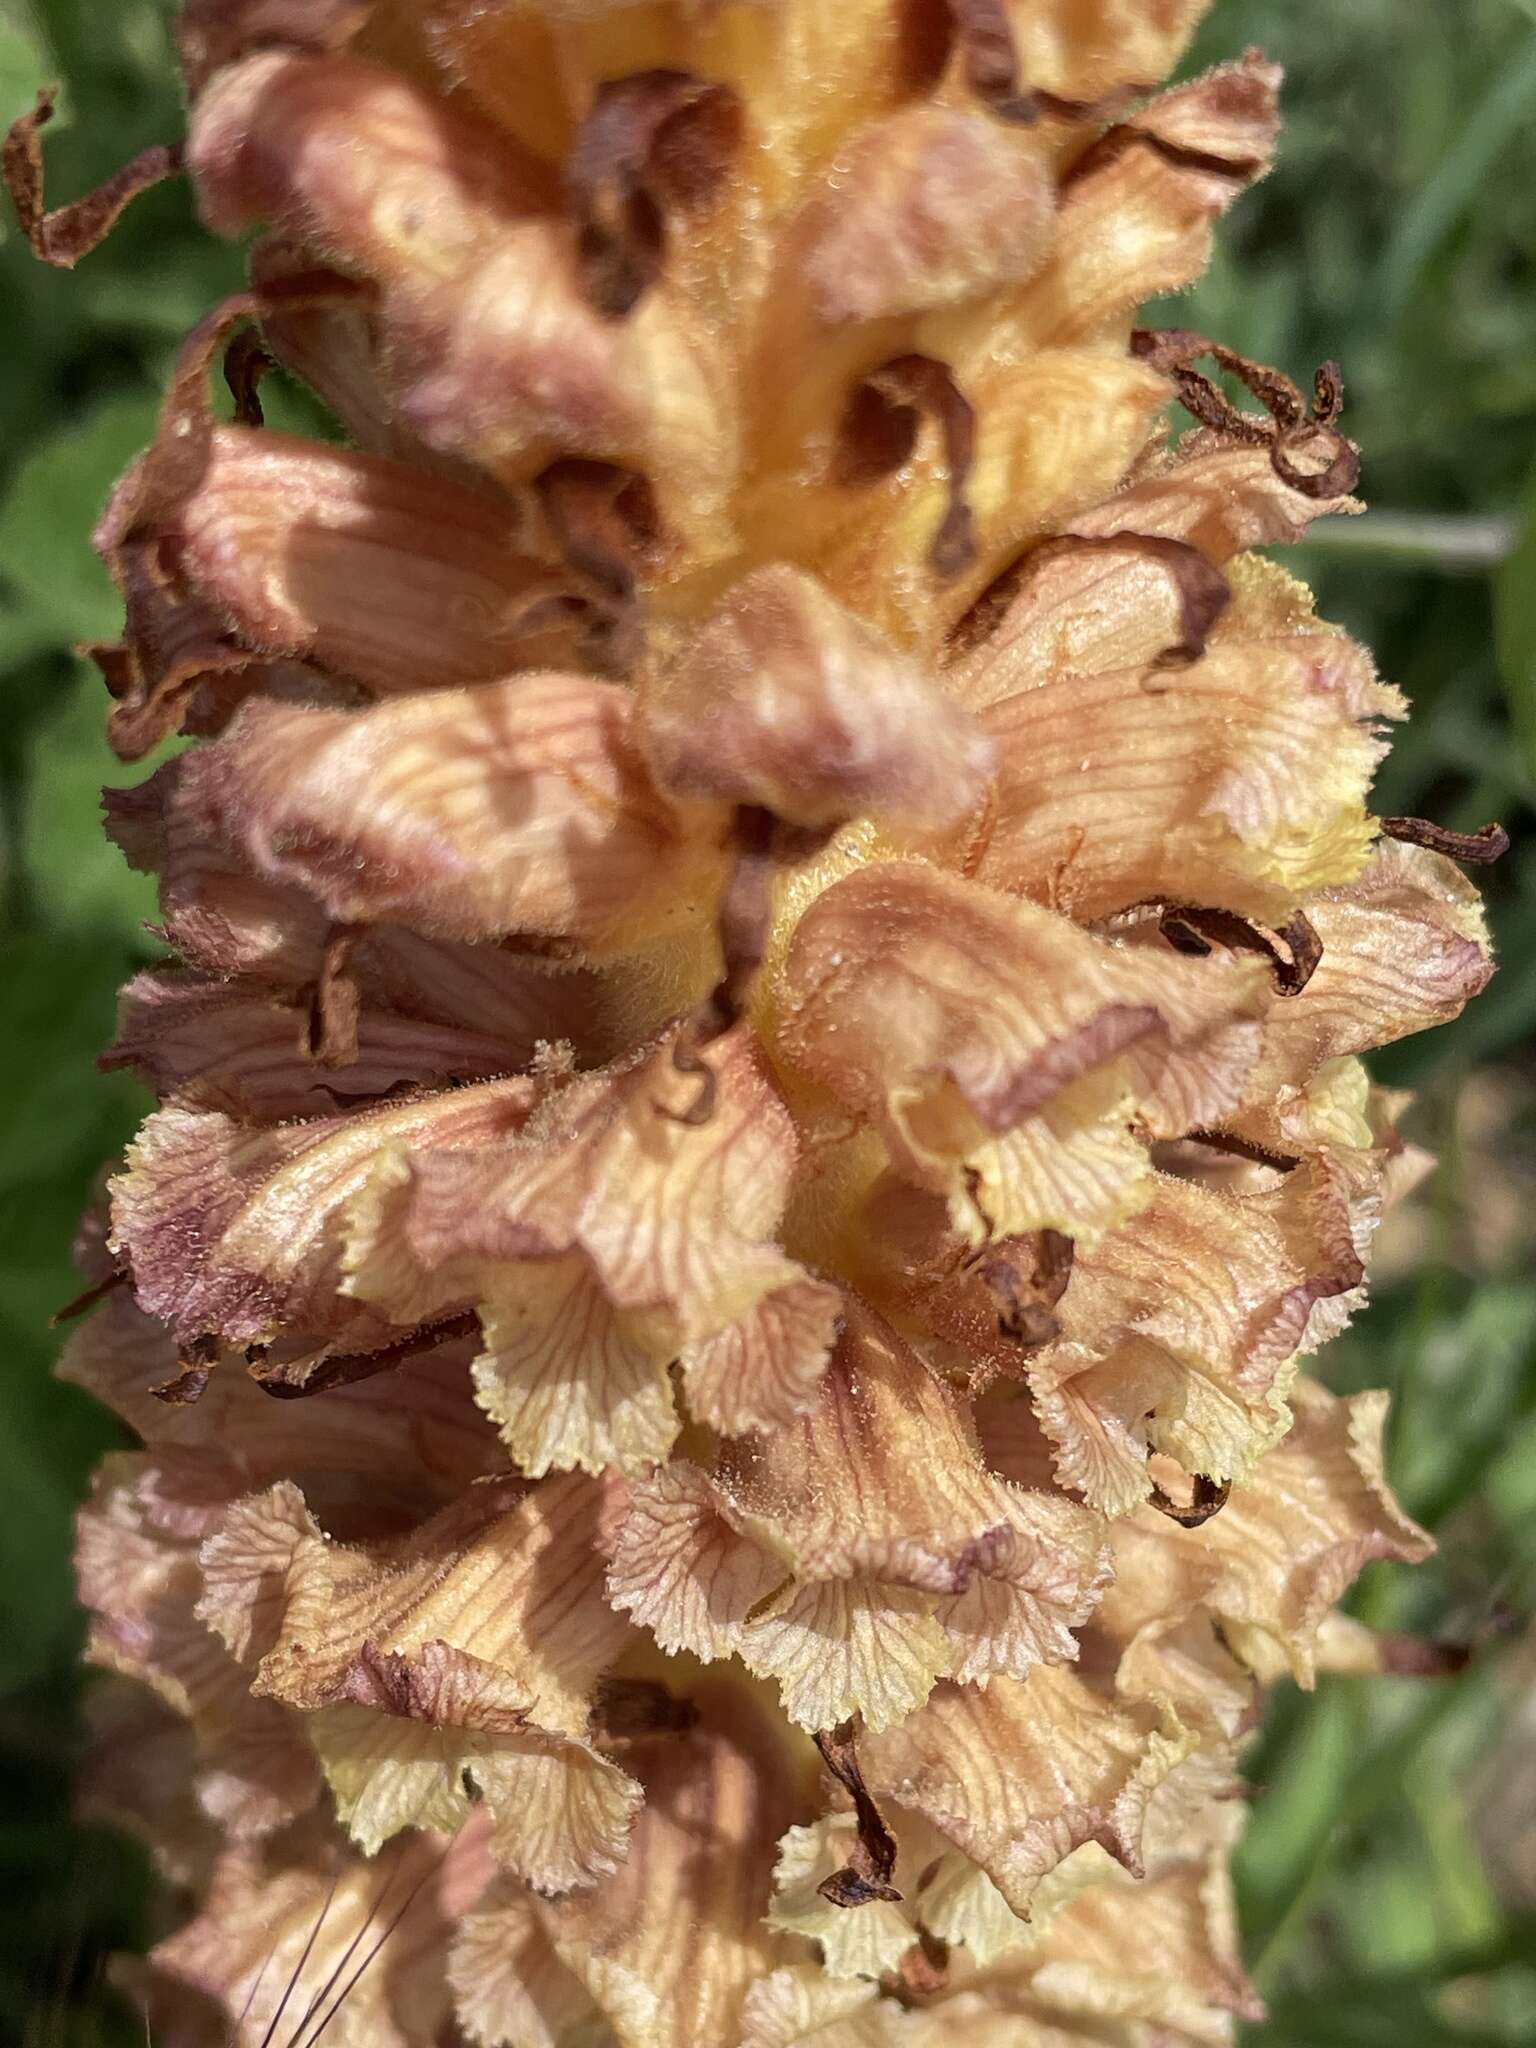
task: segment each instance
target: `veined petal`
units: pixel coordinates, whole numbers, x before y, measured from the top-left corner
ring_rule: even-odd
[[[801,569],[778,565],[756,571],[735,585],[645,695],[640,740],[659,785],[673,795],[761,806],[795,824],[823,830],[868,813],[908,826],[958,822],[980,799],[993,764],[992,751],[974,726],[913,660],[883,641]]]
[[[727,1442],[712,1475],[674,1465],[635,1487],[614,1544],[609,1597],[669,1643],[712,1657],[737,1651],[752,1670],[778,1679],[790,1717],[823,1728],[861,1711],[870,1727],[887,1726],[919,1704],[941,1671],[983,1677],[1075,1655],[1073,1631],[1093,1609],[1102,1565],[1095,1522],[1063,1499],[1023,1493],[988,1477],[958,1404],[895,1334],[864,1313],[851,1313],[810,1414],[767,1436]]]
[[[349,1829],[370,1850],[405,1826],[454,1826],[466,1816],[464,1773],[476,1783],[491,1819],[490,1845],[497,1859],[535,1885],[562,1890],[616,1868],[639,1795],[631,1780],[584,1739],[590,1690],[621,1646],[627,1628],[601,1600],[603,1558],[593,1546],[606,1495],[589,1481],[566,1482],[531,1491],[509,1483],[467,1497],[423,1527],[403,1549],[376,1557],[327,1544],[292,1485],[281,1485],[234,1508],[202,1550],[203,1616],[254,1674],[253,1691],[301,1708]]]
[[[489,1825],[487,1845],[497,1862],[537,1888],[558,1892],[591,1883],[618,1867],[641,1796],[632,1778],[584,1741],[532,1723],[519,1685],[495,1667],[434,1640],[409,1653],[362,1650],[337,1689],[338,1704],[317,1709],[306,1724],[344,1826],[367,1855],[408,1827],[450,1830],[468,1821],[476,1803],[483,1803]]]
[[[1291,1394],[1296,1418],[1290,1434],[1261,1460],[1249,1480],[1235,1487],[1222,1511],[1198,1528],[1186,1529],[1146,1508],[1114,1526],[1117,1579],[1105,1599],[1098,1624],[1121,1644],[1160,1633],[1172,1619],[1198,1606],[1215,1618],[1236,1655],[1267,1680],[1287,1671],[1305,1686],[1313,1682],[1318,1629],[1367,1560],[1386,1557],[1420,1561],[1431,1552],[1431,1539],[1396,1507],[1382,1471],[1381,1436],[1388,1397],[1376,1392],[1340,1399],[1309,1382],[1300,1382]]]
[[[238,1473],[209,1468],[209,1460],[169,1452],[159,1458],[118,1454],[102,1466],[91,1501],[81,1510],[77,1527],[76,1570],[79,1597],[92,1616],[86,1654],[90,1661],[143,1683],[192,1725],[197,1745],[194,1784],[199,1806],[237,1841],[272,1833],[312,1807],[320,1794],[315,1762],[295,1717],[276,1702],[253,1698],[238,1663],[195,1613],[200,1591],[196,1544],[202,1531],[216,1523],[221,1480],[227,1501],[240,1486]]]
[[[1323,946],[1322,960],[1305,989],[1294,999],[1268,1002],[1260,1056],[1244,1088],[1244,1102],[1259,1107],[1273,1100],[1279,1088],[1300,1083],[1333,1058],[1365,1051],[1454,1018],[1489,981],[1493,968],[1481,906],[1476,890],[1449,860],[1420,848],[1384,839],[1358,877],[1308,899],[1307,914]]]
[[[1187,541],[1216,564],[1224,564],[1247,548],[1299,541],[1315,518],[1364,509],[1348,496],[1321,500],[1294,489],[1276,473],[1268,448],[1230,445],[1204,429],[1184,437],[1161,462],[1154,462],[1117,494],[1072,521],[1072,533],[1089,538],[1137,534]]]
[[[1199,903],[1280,924],[1309,889],[1352,880],[1366,861],[1373,830],[1364,806],[1370,779],[1385,749],[1371,721],[1402,715],[1399,694],[1377,682],[1367,657],[1340,635],[1317,633],[1275,641],[1223,642],[1190,666],[1142,668],[1042,683],[992,705],[980,721],[1000,753],[995,823],[975,871],[978,877],[1094,922],[1143,901]]]
[[[1146,1458],[1156,1448],[1194,1472],[1222,1481],[1245,1474],[1288,1426],[1283,1365],[1304,1345],[1313,1304],[1356,1287],[1361,1275],[1342,1190],[1321,1163],[1296,1169],[1277,1189],[1231,1196],[1158,1174],[1148,1207],[1074,1262],[1071,1281],[1057,1309],[1062,1341],[1029,1360],[1024,1368],[1042,1427],[1055,1448],[1057,1478],[1109,1516],[1124,1513],[1153,1490]]]
[[[261,652],[303,656],[383,694],[488,681],[512,670],[559,666],[580,647],[579,594],[526,550],[526,513],[509,501],[422,469],[265,430],[221,427],[213,433],[209,464],[179,513],[178,571],[204,601],[227,618],[243,643]]]
[[[1240,963],[1143,958],[1079,931],[1064,919],[914,864],[865,869],[827,890],[800,922],[782,974],[780,1040],[788,1055],[852,1108],[876,1118],[899,1172],[948,1196],[957,1226],[979,1238],[1049,1227],[1091,1242],[1143,1201],[1144,1153],[1132,1127],[1187,1129],[1212,1105],[1232,1103],[1254,1050],[1253,1002],[1259,984]],[[1189,968],[1219,969],[1213,976],[1190,976]]]
[[[829,190],[813,198],[791,235],[795,259],[786,287],[804,286],[818,320],[832,326],[946,307],[1026,278],[1047,253],[1056,198],[1047,159],[1037,139],[970,110],[911,105],[867,128],[839,164]]]
[[[271,881],[298,883],[343,922],[399,921],[439,937],[473,940],[520,932],[570,940],[587,949],[623,949],[704,907],[719,866],[708,821],[692,835],[650,782],[631,737],[629,693],[582,677],[547,675],[458,692],[412,696],[353,715],[266,704],[250,704],[223,738],[183,760],[174,805],[206,836],[237,851]]]
[[[403,1361],[377,1379],[329,1388],[324,1401],[292,1402],[275,1399],[233,1364],[216,1368],[195,1405],[167,1403],[150,1391],[176,1378],[178,1358],[175,1340],[119,1289],[70,1336],[58,1368],[60,1376],[84,1388],[115,1411],[147,1444],[198,1456],[217,1446],[220,1463],[238,1475],[231,1498],[289,1476],[299,1481],[319,1519],[331,1533],[362,1537],[389,1534],[413,1526],[480,1478],[505,1471],[505,1458],[494,1432],[471,1400],[468,1369],[471,1342],[467,1337]]]
[[[866,1739],[860,1751],[867,1781],[877,1797],[918,1812],[986,1874],[1015,1913],[1027,1916],[1033,1891],[1043,1877],[1084,1842],[1095,1841],[1134,1875],[1142,1876],[1141,1831],[1147,1804],[1156,1787],[1192,1745],[1193,1739],[1150,1708],[1106,1702],[1071,1671],[1039,1667],[1022,1680],[998,1678],[982,1689],[943,1684],[911,1720]]]
[[[732,2039],[746,1990],[770,1968],[781,1946],[764,1927],[772,1843],[793,1809],[782,1758],[767,1729],[755,1725],[746,1702],[722,1689],[702,1693],[694,1727],[631,1740],[623,1753],[645,1794],[622,1869],[597,1886],[558,1900],[541,1901],[502,1883],[464,1923],[450,1966],[462,2018],[479,2048],[509,2048],[564,2039],[563,2027],[606,2023],[618,2048],[692,2048],[699,2042]],[[498,1960],[510,1948],[533,1964],[513,1972]]]
[[[1202,274],[1210,258],[1214,222],[1268,166],[1278,132],[1279,69],[1253,53],[1153,99],[1128,120],[1111,128],[1072,165],[1057,225],[1057,250],[1035,285],[1021,294],[1003,314],[1041,342],[1065,343],[1101,331],[1148,299],[1181,289]]]
[[[169,1107],[148,1120],[128,1155],[125,1171],[112,1182],[113,1240],[132,1267],[136,1299],[150,1312],[168,1319],[183,1341],[209,1335],[244,1344],[307,1338],[313,1345],[374,1350],[400,1333],[377,1311],[339,1292],[339,1263],[347,1206],[390,1145],[429,1136],[442,1148],[492,1139],[521,1127],[538,1100],[538,1082],[510,1079],[353,1115],[335,1115],[267,1129],[245,1127],[223,1114]]]
[[[476,1375],[482,1398],[529,1469],[616,1461],[636,1471],[664,1456],[676,1429],[665,1372],[668,1361],[685,1350],[684,1387],[699,1384],[714,1413],[780,1413],[786,1399],[805,1406],[830,1344],[835,1308],[772,1240],[794,1161],[794,1128],[742,1027],[699,1055],[713,1080],[713,1111],[703,1123],[670,1111],[696,1084],[655,1055],[562,1087],[513,1141],[456,1158],[413,1147],[381,1160],[353,1213],[347,1257],[349,1291],[400,1319],[420,1319],[465,1289],[486,1305],[487,1356]],[[740,1384],[720,1383],[734,1360]]]
[[[335,1113],[345,1101],[490,1078],[516,1063],[507,1043],[451,1026],[395,1015],[373,1004],[362,1009],[346,1053],[320,1061],[313,1046],[316,1015],[311,1001],[285,1003],[266,992],[199,975],[152,969],[129,982],[120,996],[117,1039],[98,1064],[105,1068],[132,1067],[148,1080],[162,1100],[266,1121]]]
[[[300,1840],[286,1838],[266,1852],[235,1848],[221,1858],[200,1915],[154,1950],[146,1990],[152,2018],[161,2013],[163,1996],[177,1987],[191,1987],[213,2004],[202,2009],[203,2039],[227,2036],[239,2048],[255,2048],[307,2013],[325,2024],[327,2042],[342,2048],[413,2048],[451,2022],[451,2003],[442,1959],[450,1927],[484,1887],[491,1870],[478,1827],[448,1843],[428,1835],[403,1838],[367,1862],[327,1829]],[[172,2040],[197,2039],[193,2034],[167,2033]]]

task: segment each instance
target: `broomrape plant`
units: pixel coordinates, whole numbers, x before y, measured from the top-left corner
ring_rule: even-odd
[[[133,1425],[144,1448],[108,1459],[80,1525],[79,1570],[102,1692],[95,1789],[148,1836],[189,1917],[130,1977],[166,2043],[329,2041],[337,2048],[911,2048],[1214,2044],[1259,2010],[1236,1953],[1225,1867],[1241,1814],[1234,1754],[1271,1679],[1435,1661],[1333,1611],[1365,1560],[1428,1553],[1382,1478],[1383,1396],[1333,1397],[1301,1368],[1360,1302],[1377,1218],[1425,1169],[1359,1055],[1455,1015],[1491,972],[1477,896],[1459,871],[1503,842],[1369,813],[1368,789],[1402,699],[1260,548],[1358,508],[1336,365],[1301,387],[1196,332],[1139,327],[1136,307],[1202,272],[1216,221],[1271,160],[1279,73],[1255,51],[1162,92],[1205,0],[187,0],[178,28],[190,132],[74,206],[44,208],[39,106],[11,130],[7,180],[37,253],[73,263],[142,186],[185,168],[209,228],[251,241],[248,285],[187,337],[153,443],[118,486],[96,534],[127,611],[122,641],[97,648],[121,755],[189,742],[107,809],[124,855],[158,874],[170,963],[129,983],[114,1050],[160,1097],[83,1236],[91,1303],[64,1366]],[[312,386],[344,431],[327,446],[265,428],[258,386],[276,365]],[[208,390],[221,356],[234,420]]]

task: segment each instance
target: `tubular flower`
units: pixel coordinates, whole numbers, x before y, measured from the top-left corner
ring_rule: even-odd
[[[1492,971],[1476,897],[1455,864],[1498,848],[1368,809],[1398,695],[1261,548],[1356,506],[1336,367],[1300,388],[1194,332],[1139,327],[1137,306],[1198,276],[1217,220],[1271,159],[1279,75],[1256,51],[1162,92],[1205,0],[186,0],[179,29],[191,130],[84,202],[45,208],[38,108],[12,129],[7,172],[28,238],[48,261],[73,262],[142,185],[183,165],[209,227],[251,240],[249,286],[188,336],[153,443],[114,492],[97,537],[125,603],[122,641],[97,649],[124,758],[189,741],[107,805],[124,856],[158,875],[169,958],[129,983],[109,1063],[138,1071],[160,1097],[82,1240],[92,1299],[63,1369],[117,1409],[143,1444],[109,1461],[80,1523],[80,1581],[104,1682],[91,1801],[149,1835],[189,1917],[131,1977],[168,2040],[720,2048],[1216,2043],[1253,2012],[1226,1898],[1237,1750],[1261,1682],[1389,1654],[1332,1609],[1366,1559],[1426,1554],[1382,1478],[1378,1397],[1339,1401],[1297,1371],[1360,1302],[1376,1220],[1423,1168],[1359,1056],[1456,1014]],[[307,381],[338,424],[328,446],[267,429],[258,386],[279,367]],[[235,403],[226,423],[207,389],[220,356]]]

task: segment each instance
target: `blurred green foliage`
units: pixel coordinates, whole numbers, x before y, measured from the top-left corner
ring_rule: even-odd
[[[1195,293],[1156,311],[1302,376],[1330,354],[1347,369],[1350,429],[1366,447],[1365,495],[1384,512],[1291,555],[1328,612],[1373,646],[1416,710],[1382,778],[1381,807],[1468,828],[1499,815],[1516,845],[1489,885],[1504,967],[1490,994],[1460,1024],[1382,1055],[1382,1077],[1421,1090],[1417,1133],[1445,1162],[1419,1217],[1417,1257],[1326,1360],[1334,1384],[1394,1388],[1393,1467],[1407,1506],[1440,1534],[1440,1558],[1414,1574],[1372,1567],[1354,1604],[1372,1622],[1473,1644],[1467,1671],[1447,1681],[1329,1679],[1310,1697],[1282,1687],[1250,1763],[1258,1797],[1239,1873],[1245,1940],[1273,2013],[1255,2048],[1432,2048],[1536,2039],[1536,1658],[1536,1286],[1520,1212],[1536,1181],[1530,1041],[1536,997],[1536,373],[1536,0],[1216,0],[1195,63],[1257,43],[1288,66],[1288,130],[1280,168],[1235,212],[1210,275]],[[6,852],[3,1005],[10,1107],[0,1140],[1,1323],[0,1403],[0,2031],[33,2044],[129,2040],[100,1987],[102,1956],[145,1932],[148,1878],[134,1851],[105,1832],[72,1824],[80,1629],[69,1596],[69,1515],[115,1425],[48,1373],[57,1338],[46,1318],[74,1289],[68,1246],[77,1212],[144,1107],[132,1083],[90,1066],[110,1032],[114,985],[153,950],[151,893],[98,836],[98,786],[135,779],[104,747],[100,685],[70,648],[116,627],[116,602],[86,538],[111,482],[145,438],[174,341],[240,274],[239,257],[199,232],[181,186],[140,199],[106,246],[71,276],[41,270],[6,220],[0,254],[6,345],[0,352],[0,823]],[[171,0],[0,0],[0,112],[20,112],[43,80],[65,86],[47,149],[53,192],[73,196],[182,124],[164,30]]]

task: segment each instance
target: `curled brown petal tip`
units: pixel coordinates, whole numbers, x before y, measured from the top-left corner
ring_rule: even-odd
[[[975,413],[945,363],[916,353],[894,357],[862,378],[851,395],[839,431],[837,480],[850,487],[879,481],[899,470],[912,457],[924,415],[935,421],[941,435],[949,485],[949,504],[929,549],[930,567],[944,580],[956,576],[974,559],[976,548],[971,511],[964,492],[975,448]]]
[[[740,806],[735,813],[732,831],[734,862],[721,901],[717,928],[724,969],[722,977],[692,1017],[685,1020],[674,1041],[671,1055],[674,1072],[699,1079],[699,1092],[687,1109],[679,1111],[657,1104],[660,1115],[693,1128],[710,1122],[718,1090],[714,1072],[701,1057],[701,1050],[729,1031],[743,1013],[750,985],[761,963],[769,929],[772,907],[772,850],[778,824],[772,813],[758,806]]]
[[[223,373],[226,385],[234,402],[234,419],[241,427],[260,428],[265,424],[265,418],[259,395],[259,386],[266,373],[276,366],[276,360],[253,330],[243,327],[233,335],[226,346],[223,359]]]
[[[1177,1503],[1155,1479],[1151,1483],[1150,1504],[1163,1514],[1187,1529],[1197,1529],[1214,1517],[1226,1504],[1231,1492],[1231,1480],[1216,1481],[1204,1475],[1194,1475],[1192,1482],[1192,1498],[1188,1504]]]
[[[831,1904],[848,1908],[876,1901],[898,1902],[902,1895],[889,1882],[896,1861],[897,1844],[866,1785],[857,1758],[852,1720],[815,1733],[814,1740],[827,1768],[853,1799],[858,1841],[847,1865],[818,1884],[817,1892]]]
[[[178,1355],[178,1372],[170,1379],[149,1389],[154,1398],[169,1405],[186,1406],[196,1402],[205,1391],[218,1356],[218,1341],[211,1337],[201,1337],[184,1347]]]
[[[668,211],[694,212],[708,203],[718,189],[741,138],[741,102],[729,87],[703,80],[686,71],[658,67],[601,83],[572,152],[568,175],[583,290],[596,311],[612,319],[627,315],[659,276],[665,259]]]
[[[1480,865],[1493,864],[1507,852],[1510,844],[1508,833],[1500,824],[1491,821],[1472,834],[1458,833],[1417,817],[1387,817],[1377,820],[1383,836],[1445,855],[1457,861]]]
[[[58,88],[48,87],[39,90],[33,110],[11,123],[3,148],[3,175],[23,232],[36,257],[54,267],[69,268],[101,243],[133,198],[184,169],[182,145],[155,145],[141,152],[99,187],[81,199],[50,211],[45,208],[45,184],[40,131],[52,119]]]
[[[1270,961],[1275,989],[1282,998],[1298,995],[1307,985],[1324,955],[1321,941],[1310,921],[1299,911],[1283,926],[1273,931],[1232,911],[1208,907],[1170,905],[1161,912],[1160,931],[1169,944],[1185,955],[1207,955],[1215,945],[1263,955]]]
[[[1191,329],[1134,329],[1130,340],[1131,353],[1172,379],[1180,401],[1200,423],[1226,439],[1253,446],[1267,446],[1274,471],[1289,488],[1318,501],[1347,493],[1359,481],[1360,453],[1336,427],[1343,401],[1343,378],[1337,362],[1327,361],[1314,373],[1312,406],[1296,384],[1281,371],[1258,363]],[[1267,420],[1237,409],[1212,381],[1192,366],[1203,355],[1235,378],[1264,407]],[[1316,455],[1316,466],[1307,466],[1296,459],[1305,452]]]
[[[442,1345],[476,1335],[481,1327],[476,1312],[468,1311],[415,1331],[396,1343],[375,1352],[329,1356],[318,1361],[273,1360],[259,1346],[246,1353],[248,1373],[264,1393],[281,1400],[306,1398],[379,1375]]]

